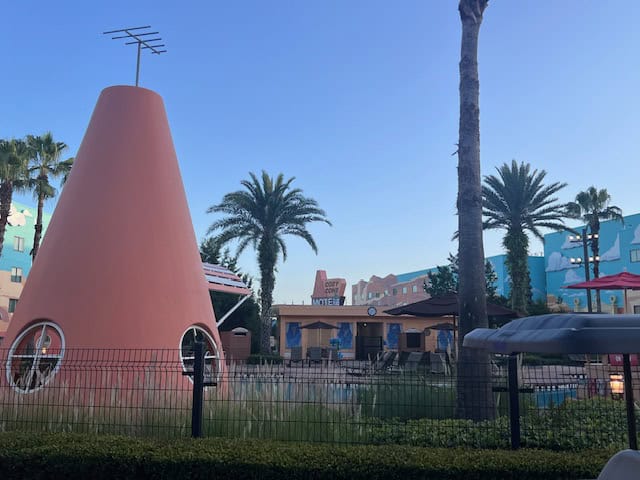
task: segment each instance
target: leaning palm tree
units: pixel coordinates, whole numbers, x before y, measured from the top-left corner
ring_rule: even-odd
[[[0,140],[0,256],[2,251],[6,227],[10,213],[12,199],[14,190],[21,189],[24,187],[27,176],[28,152],[26,143],[22,140],[10,139],[12,140]]]
[[[569,218],[579,219],[585,222],[589,228],[589,232],[593,237],[589,240],[594,260],[593,265],[593,270],[594,278],[599,278],[599,241],[600,221],[615,220],[624,222],[622,211],[619,207],[610,205],[611,198],[606,189],[598,189],[591,185],[586,191],[579,192],[576,196],[574,202],[569,202],[566,206],[566,213]],[[601,312],[601,302],[600,291],[596,289],[596,304],[597,312]]]
[[[511,308],[526,315],[531,293],[528,263],[529,232],[542,241],[545,241],[540,229],[564,230],[565,205],[559,203],[554,195],[567,185],[564,183],[556,182],[549,185],[543,183],[546,174],[544,170],[531,170],[530,165],[513,160],[510,166],[506,163],[497,169],[498,176],[493,175],[485,176],[482,190],[484,223],[484,229],[502,229],[507,230],[502,241],[507,253],[506,262],[511,284]]]
[[[50,180],[61,176],[63,185],[73,165],[73,157],[62,161],[61,157],[68,146],[63,142],[55,142],[51,133],[48,132],[41,136],[27,135],[27,144],[30,154],[28,187],[33,191],[37,201],[37,216],[35,225],[34,242],[31,254],[34,261],[37,254],[41,240],[43,227],[42,222],[44,201],[56,195],[56,189],[51,185]]]
[[[314,222],[323,222],[331,225],[324,212],[315,200],[304,196],[302,190],[290,187],[295,177],[285,181],[282,173],[274,179],[263,170],[261,180],[254,173],[250,173],[250,180],[242,180],[241,185],[246,189],[229,193],[224,196],[221,203],[210,207],[207,213],[224,213],[225,217],[214,222],[209,229],[209,233],[219,232],[215,238],[217,243],[221,246],[233,240],[239,240],[237,255],[250,245],[257,250],[257,258],[260,271],[261,293],[261,321],[262,325],[260,349],[263,354],[269,353],[270,347],[271,318],[270,312],[275,284],[275,271],[279,256],[286,261],[287,251],[283,236],[292,235],[302,237],[317,254],[317,246],[313,237],[307,229],[307,224]]]
[[[458,6],[462,27],[461,50],[459,67],[460,79],[459,85],[460,107],[458,152],[458,193],[457,202],[459,249],[459,308],[460,312],[458,346],[457,414],[462,417],[477,420],[491,418],[494,412],[490,378],[489,358],[487,352],[466,348],[461,344],[465,334],[476,328],[488,326],[486,307],[484,272],[484,255],[482,233],[482,221],[480,151],[478,49],[479,31],[488,0],[460,0]]]

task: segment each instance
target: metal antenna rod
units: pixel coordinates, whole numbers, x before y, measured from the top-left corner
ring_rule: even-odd
[[[137,42],[137,52],[136,71],[136,75],[135,86],[137,87],[139,84],[139,74],[140,64],[141,46],[141,42]]]
[[[149,38],[144,38],[145,36],[158,34],[160,32],[154,31],[149,31],[145,32],[141,31],[152,27],[148,25],[149,26],[134,27],[103,32],[103,34],[122,34],[111,37],[113,40],[120,39],[129,39],[134,41],[125,42],[125,45],[137,45],[136,73],[135,86],[139,86],[140,62],[142,49],[150,49],[152,54],[159,55],[168,51],[165,49],[161,50],[160,48],[165,46],[165,44],[154,44],[154,42],[162,41],[161,37]]]

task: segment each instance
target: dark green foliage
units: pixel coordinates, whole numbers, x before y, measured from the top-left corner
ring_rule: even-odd
[[[318,479],[322,478],[345,479],[450,479],[478,480],[485,479],[568,479],[595,478],[614,451],[601,449],[579,453],[532,450],[510,451],[506,450],[432,449],[404,446],[338,446],[272,442],[211,439],[197,440],[185,439],[166,441],[109,436],[88,436],[68,434],[0,434],[0,471],[3,479],[45,478],[50,479],[167,479],[180,478],[201,479],[216,478],[251,479]]]
[[[435,297],[457,292],[458,288],[458,282],[457,275],[454,274],[450,266],[436,266],[437,272],[429,272],[427,275],[429,280],[424,285],[424,289],[431,297]]]
[[[274,364],[274,365],[283,363],[283,359],[280,355],[274,354],[266,354],[268,355],[260,354],[253,354],[248,357],[246,363],[250,365],[270,364]]]
[[[273,178],[263,171],[260,178],[253,173],[249,173],[250,180],[240,181],[244,189],[226,194],[220,203],[209,208],[207,213],[219,213],[225,215],[210,226],[209,233],[217,233],[215,240],[221,246],[233,241],[238,241],[237,256],[249,246],[256,250],[258,263],[260,270],[260,303],[261,321],[260,352],[266,354],[270,352],[270,337],[272,329],[272,314],[271,310],[277,264],[280,258],[285,261],[287,257],[285,236],[297,236],[306,241],[316,254],[317,246],[313,237],[308,229],[308,224],[316,222],[331,224],[325,213],[314,199],[304,196],[301,189],[291,187],[295,177],[285,180],[283,173]]]
[[[27,135],[26,141],[29,152],[29,159],[27,187],[32,190],[37,201],[37,214],[35,222],[34,242],[31,254],[34,261],[38,251],[43,231],[42,219],[44,202],[56,195],[56,190],[50,183],[50,179],[61,178],[61,184],[65,183],[71,170],[74,161],[73,157],[62,161],[61,157],[68,147],[64,142],[56,142],[51,133],[48,132],[41,136]]]
[[[482,188],[484,229],[504,229],[503,245],[507,252],[506,264],[511,280],[511,308],[525,315],[531,298],[530,278],[527,261],[529,242],[527,231],[544,242],[540,228],[556,230],[566,229],[562,220],[566,215],[565,206],[559,203],[555,194],[565,187],[565,183],[555,182],[549,185],[543,184],[546,174],[545,170],[531,170],[530,164],[522,162],[518,164],[514,159],[510,165],[506,163],[496,169],[498,174],[485,176]]]
[[[521,394],[521,445],[531,448],[543,448],[570,451],[583,450],[592,448],[611,449],[622,449],[627,447],[627,422],[624,402],[607,399],[569,400],[544,410],[540,409],[534,405],[530,394]],[[403,421],[399,420],[379,421],[371,426],[369,441],[378,444],[406,444],[415,446],[446,447],[509,448],[509,421],[505,402],[500,402],[499,408],[501,415],[497,419],[478,422],[460,419],[447,419],[443,420],[425,419]],[[640,432],[640,419],[637,420]],[[501,400],[507,400],[506,396]]]
[[[457,293],[459,288],[458,269],[458,255],[448,254],[449,265],[436,267],[437,272],[429,272],[427,275],[429,281],[424,283],[423,287],[426,293],[433,297],[445,295],[451,293]],[[493,301],[496,297],[497,286],[496,283],[498,278],[492,264],[487,260],[485,263],[485,275],[486,293],[488,301]]]

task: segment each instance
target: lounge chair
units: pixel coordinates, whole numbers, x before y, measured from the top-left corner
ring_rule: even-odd
[[[320,347],[308,347],[307,352],[307,357],[309,361],[310,364],[312,362],[317,363],[322,362],[322,348]]]
[[[403,370],[405,373],[410,372],[416,372],[421,361],[423,356],[423,352],[410,352],[405,362]]]
[[[349,374],[358,376],[369,375],[376,373],[382,373],[390,370],[395,359],[397,353],[392,351],[388,351],[386,352],[380,352],[372,363],[363,367],[347,367],[345,371]]]
[[[431,373],[436,374],[447,374],[449,369],[446,360],[446,353],[430,353],[430,363],[431,367],[430,369]]]
[[[303,359],[302,354],[302,347],[292,347],[291,350],[289,364],[290,367],[292,362],[302,362]]]

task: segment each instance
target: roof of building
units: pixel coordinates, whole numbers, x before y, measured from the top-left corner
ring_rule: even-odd
[[[206,279],[209,285],[209,290],[242,295],[251,295],[251,291],[242,280],[240,277],[224,266],[207,263],[203,263],[203,268]]]

